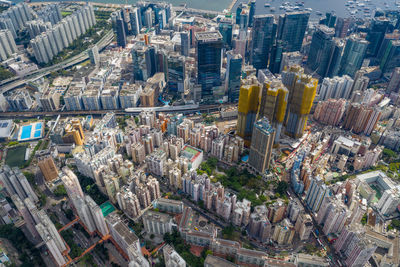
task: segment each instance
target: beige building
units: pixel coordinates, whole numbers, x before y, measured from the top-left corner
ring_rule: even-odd
[[[57,167],[54,162],[53,158],[50,156],[49,156],[42,159],[38,162],[38,165],[46,181],[51,181],[57,178],[58,176],[58,171]]]

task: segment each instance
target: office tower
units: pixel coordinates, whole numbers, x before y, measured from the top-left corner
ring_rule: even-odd
[[[155,46],[151,46],[153,45],[149,46],[148,46],[145,51],[145,58],[146,64],[147,74],[149,78],[153,76],[157,71],[156,53],[156,49]]]
[[[274,40],[274,15],[258,15],[254,17],[254,24],[252,28],[252,37],[250,49],[250,64],[252,64],[256,70],[263,69],[267,68],[268,64],[269,57]]]
[[[132,54],[132,61],[133,65],[134,77],[135,80],[146,81],[150,76],[148,75],[146,63],[146,57],[145,57],[147,49],[144,45],[140,44],[138,42],[133,45],[131,52]]]
[[[186,73],[185,66],[185,57],[181,56],[177,53],[170,53],[168,57],[168,87],[170,91],[182,93],[184,92],[185,86]]]
[[[130,10],[129,10],[130,24],[131,31],[130,34],[135,35],[135,36],[139,34],[140,34],[141,26],[141,20],[139,12],[139,9],[136,7],[129,7]]]
[[[318,80],[312,78],[311,76],[303,74],[304,70],[298,66],[293,66],[288,70],[282,72],[282,81],[285,86],[289,89],[289,97],[287,113],[286,126],[286,134],[292,137],[297,138],[302,137],[307,121],[316,93],[317,86]]]
[[[318,25],[316,30],[313,35],[309,53],[307,63],[307,65],[313,73],[317,73],[319,76],[323,77],[327,76],[327,74],[331,58],[332,51],[333,45],[334,29],[328,27],[324,25]]]
[[[300,51],[307,26],[310,15],[310,13],[306,12],[295,12],[291,13],[284,14],[279,16],[279,20],[277,32],[277,39],[282,40],[284,49],[285,52],[289,52]]]
[[[400,65],[400,40],[391,40],[387,48],[381,61],[380,66],[381,69],[383,74],[390,74],[394,69]]]
[[[327,12],[325,17],[324,19],[320,19],[320,21],[319,23],[328,27],[329,28],[334,28],[337,17],[336,15],[329,12]]]
[[[189,32],[181,32],[180,36],[181,38],[181,55],[185,56],[189,56],[190,46],[190,39]]]
[[[0,30],[0,58],[1,60],[5,60],[13,54],[17,52],[17,48],[12,34],[11,31],[6,29],[7,30]]]
[[[239,23],[237,23],[239,26],[240,31],[245,32],[246,32],[249,26],[249,12],[250,12],[249,8],[246,4],[242,3],[242,8],[239,14],[238,13],[239,19]],[[238,10],[236,11],[239,11],[239,7]]]
[[[28,198],[34,203],[37,203],[39,200],[27,179],[18,168],[11,168],[6,164],[1,170],[0,175],[0,179],[7,191],[10,196],[17,194],[21,200]]]
[[[122,21],[123,19],[125,33],[126,35],[127,36],[131,34],[132,34],[132,25],[130,19],[131,19],[130,14],[131,11],[130,6],[126,6],[122,8],[120,12],[121,16]]]
[[[198,82],[201,86],[202,94],[202,98],[209,97],[213,97],[213,87],[221,85],[221,62],[222,36],[217,30],[213,32],[197,32],[195,35],[197,45],[196,46],[197,76]]]
[[[224,46],[226,49],[230,49],[232,46],[232,27],[233,29],[232,19],[230,18],[222,18],[219,22],[218,29],[222,36],[222,41],[223,39]]]
[[[245,3],[239,3],[239,4],[236,10],[235,20],[235,24],[238,24],[239,26],[240,22],[240,15],[242,11],[242,10],[247,8]]]
[[[376,57],[381,46],[381,45],[389,26],[389,20],[386,18],[382,16],[383,17],[374,17],[371,21],[371,22],[366,39],[369,43],[366,55],[369,57]]]
[[[225,91],[228,95],[228,101],[234,103],[238,102],[239,98],[240,89],[241,75],[242,64],[243,60],[241,56],[242,55],[236,54],[232,51],[229,51],[226,53],[227,57],[227,64],[225,76]]]
[[[254,18],[256,7],[256,0],[250,0],[248,4],[249,8],[249,27],[253,27]]]
[[[95,45],[90,49],[89,48],[88,52],[91,64],[98,66],[100,58],[99,60],[99,53],[97,45]]]
[[[116,28],[117,42],[118,46],[125,48],[126,44],[126,34],[124,22],[122,18],[117,18],[116,21]]]
[[[340,77],[337,76],[333,78],[324,78],[324,79],[320,87],[318,95],[319,95],[319,100],[327,100],[333,98],[333,99],[337,99],[341,98],[348,99],[352,96],[352,92],[353,84],[354,83],[353,79],[346,75]]]
[[[249,165],[255,169],[258,172],[262,174],[269,168],[271,157],[272,149],[275,138],[275,131],[269,122],[267,118],[264,117],[256,122],[255,122],[252,135],[251,142],[249,158]]]
[[[284,51],[283,42],[280,40],[276,40],[275,44],[272,46],[270,56],[268,68],[273,74],[277,73],[281,73],[280,72],[282,68],[283,52]],[[295,53],[293,52],[288,52],[291,53]]]
[[[38,166],[40,169],[46,181],[51,181],[57,178],[58,176],[58,171],[57,167],[54,162],[53,158],[50,156],[49,156],[42,159],[38,162]]]
[[[345,38],[346,37],[350,27],[351,22],[351,18],[342,18],[338,17],[336,22],[335,29],[335,37],[341,38]]]
[[[342,58],[340,72],[339,70],[339,75],[348,75],[353,77],[356,72],[361,68],[366,52],[368,45],[368,41],[367,41],[356,35],[352,35],[347,39]]]
[[[340,70],[342,58],[343,58],[343,53],[345,45],[345,43],[342,39],[336,38],[333,39],[333,44],[331,52],[330,61],[328,65],[326,76],[328,77],[332,77],[337,76]]]
[[[266,117],[275,128],[276,130],[275,138],[275,142],[279,141],[282,126],[285,116],[288,102],[289,92],[287,88],[283,85],[281,81],[277,80],[273,80],[271,81],[266,81],[263,86],[259,114],[260,117]]]
[[[390,81],[386,90],[386,92],[390,94],[392,92],[399,93],[400,89],[400,67],[396,67],[398,68],[395,68],[392,74]]]
[[[248,141],[250,141],[253,128],[256,118],[258,110],[260,94],[260,86],[256,78],[253,76],[243,81],[243,83],[240,89],[238,108],[237,133],[241,137]]]
[[[78,197],[83,198],[84,196],[81,186],[77,177],[68,167],[64,167],[62,170],[65,175],[61,178],[62,180],[68,195],[71,199],[75,197]]]
[[[323,180],[319,177],[314,177],[316,178],[311,179],[311,183],[306,194],[306,196],[305,201],[308,207],[314,212],[318,212],[320,208],[326,197],[328,197],[329,193],[329,189],[325,184]]]
[[[148,28],[151,28],[153,26],[154,20],[154,11],[150,8],[148,8],[144,13],[144,23],[145,21],[144,25]]]

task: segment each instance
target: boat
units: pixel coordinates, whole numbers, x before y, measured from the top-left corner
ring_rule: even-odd
[[[311,12],[312,10],[312,8],[305,8],[305,11],[307,11]]]
[[[270,4],[269,3],[265,3],[264,6],[265,7],[270,7]]]
[[[275,7],[271,7],[270,10],[270,12],[275,12],[276,8],[275,10]]]

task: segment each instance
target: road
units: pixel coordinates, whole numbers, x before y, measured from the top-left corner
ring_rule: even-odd
[[[6,118],[10,118],[14,119],[18,117],[19,118],[32,118],[40,116],[49,116],[49,117],[61,115],[62,116],[69,116],[92,115],[97,115],[99,116],[104,115],[109,112],[113,112],[117,115],[139,115],[142,111],[146,111],[155,110],[158,114],[157,108],[138,108],[133,111],[125,111],[124,109],[108,110],[91,110],[69,111],[66,110],[62,111],[37,111],[15,112],[0,112],[0,117]],[[183,113],[187,114],[199,112],[208,113],[215,110],[219,111],[223,107],[232,106],[232,104],[224,103],[226,104],[203,105],[192,108],[186,108],[186,105],[172,107],[168,112],[171,113]]]
[[[89,50],[86,50],[73,57],[62,62],[46,68],[42,68],[32,72],[28,75],[24,77],[16,77],[0,82],[1,89],[0,93],[4,93],[18,87],[23,85],[29,82],[50,74],[52,72],[67,68],[77,64],[88,59],[89,57],[87,51]],[[96,43],[100,51],[105,47],[112,42],[114,35],[112,31],[108,31],[102,38],[99,42]]]

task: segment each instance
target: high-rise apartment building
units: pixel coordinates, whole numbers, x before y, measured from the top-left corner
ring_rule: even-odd
[[[18,168],[11,168],[7,165],[4,165],[0,172],[0,179],[7,191],[10,196],[17,194],[20,199],[23,200],[29,198],[32,203],[37,203],[39,200],[36,194],[33,190],[30,184],[27,179]]]
[[[255,122],[252,135],[251,142],[249,158],[249,165],[255,169],[258,172],[263,174],[269,167],[272,152],[272,148],[274,143],[275,137],[275,131],[269,122],[265,117]]]
[[[314,212],[318,212],[324,200],[329,194],[329,188],[327,187],[322,179],[318,177],[313,178],[315,179],[311,179],[311,183],[309,187],[306,195],[305,202],[306,202],[308,207]]]
[[[398,93],[400,92],[400,67],[396,67],[393,72],[389,83],[387,87],[386,92],[389,93],[393,92]]]
[[[262,90],[262,94],[259,112],[259,117],[266,117],[275,128],[276,132],[275,138],[275,142],[279,140],[283,122],[285,117],[288,102],[289,92],[287,88],[283,85],[281,81],[277,80],[273,80],[271,81],[267,81],[265,82]]]
[[[285,86],[289,89],[289,94],[288,109],[286,119],[286,133],[290,136],[297,138],[302,137],[307,121],[316,93],[318,82],[317,80],[308,75],[303,74],[304,70],[298,66],[293,66],[288,70],[282,72],[282,81]]]
[[[332,78],[324,78],[324,79],[320,87],[318,94],[319,98],[318,98],[320,101],[323,100],[344,98],[345,99],[349,99],[352,95],[353,83],[354,83],[353,79],[346,75],[340,77],[337,76]]]
[[[260,86],[255,76],[253,76],[243,81],[243,85],[241,86],[239,98],[238,111],[237,131],[237,135],[249,141],[250,140],[254,124],[257,114],[259,105],[260,97]]]
[[[2,30],[0,30],[0,58],[2,61],[5,60],[13,54],[17,52],[17,49],[16,44],[14,40],[14,38],[10,30],[6,29]]]

